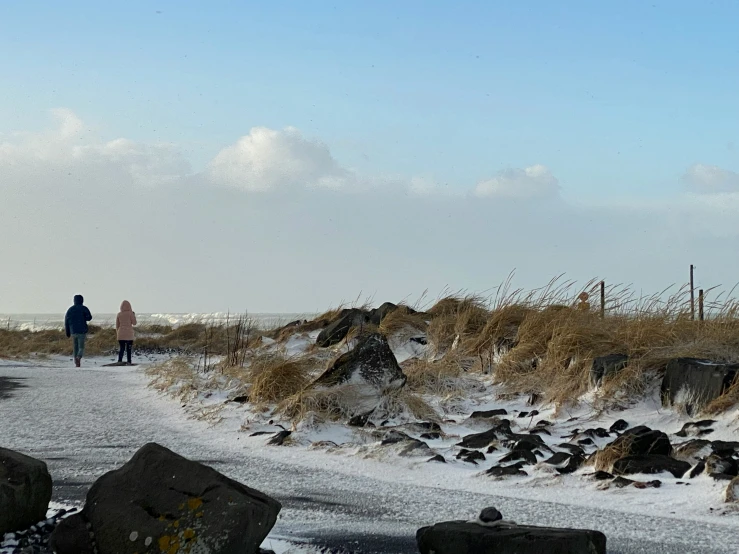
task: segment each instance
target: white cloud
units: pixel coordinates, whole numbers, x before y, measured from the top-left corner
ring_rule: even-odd
[[[48,183],[49,179],[41,178],[44,173],[54,174],[54,183],[69,182],[63,176],[70,176],[77,180],[83,175],[97,177],[100,187],[112,182],[122,185],[156,185],[174,182],[190,173],[190,165],[172,145],[162,144],[149,145],[122,138],[104,142],[87,129],[83,121],[71,111],[66,109],[55,109],[50,112],[57,125],[51,129],[37,133],[16,133],[10,138],[0,141],[0,169],[6,183],[11,182],[26,173],[35,174],[39,183]]]
[[[739,173],[721,168],[717,166],[701,164],[694,164],[688,168],[683,177],[683,181],[694,192],[705,194],[710,194],[734,192],[739,192]]]
[[[207,173],[209,180],[216,184],[224,184],[251,191],[261,191],[292,186],[301,186],[334,189],[343,188],[356,183],[357,179],[352,172],[340,166],[333,157],[327,145],[321,142],[305,138],[297,128],[289,127],[281,131],[261,127],[254,127],[249,134],[240,138],[236,143],[222,150],[210,163]]]
[[[558,181],[547,167],[538,164],[522,169],[509,169],[499,172],[495,177],[478,183],[474,190],[474,194],[480,197],[491,197],[521,199],[527,199],[553,196],[557,194],[559,190]]]

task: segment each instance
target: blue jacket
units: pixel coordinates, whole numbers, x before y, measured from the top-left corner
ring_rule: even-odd
[[[65,317],[65,328],[66,336],[69,337],[73,334],[86,334],[88,331],[88,327],[87,322],[92,320],[92,316],[88,308],[83,305],[83,297],[77,294],[74,298],[74,305],[67,310]]]

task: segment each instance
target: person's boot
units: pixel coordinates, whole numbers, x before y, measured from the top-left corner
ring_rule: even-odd
[[[75,367],[81,367],[81,359],[80,357],[76,357],[75,360]]]

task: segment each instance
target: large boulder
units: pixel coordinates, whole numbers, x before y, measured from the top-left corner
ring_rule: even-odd
[[[590,371],[590,382],[593,387],[600,385],[605,378],[614,375],[627,366],[628,362],[628,356],[621,354],[614,354],[595,358]]]
[[[364,310],[355,308],[342,310],[337,318],[322,330],[319,334],[316,340],[316,344],[321,347],[328,347],[338,343],[345,339],[352,327],[357,327],[370,324],[370,313]]]
[[[668,364],[661,385],[662,404],[667,407],[678,405],[682,407],[691,415],[699,412],[708,404],[723,394],[731,385],[737,377],[739,370],[739,364],[725,364],[693,358],[680,358],[671,360]]]
[[[56,554],[95,554],[95,549],[92,534],[88,527],[89,523],[79,514],[75,514],[63,520],[56,526],[51,536],[49,544],[52,550]]]
[[[643,474],[653,474],[667,472],[671,473],[674,477],[679,478],[683,477],[692,467],[689,463],[666,456],[660,455],[635,455],[621,458],[614,462],[613,467],[613,474],[618,475]]]
[[[399,365],[385,337],[378,333],[372,333],[362,337],[353,349],[337,358],[325,372],[314,381],[313,385],[324,386],[335,386],[345,384],[362,386],[367,385],[378,390],[389,388],[400,388],[406,383],[406,377]]]
[[[0,448],[0,537],[6,533],[25,529],[38,522],[45,519],[52,494],[52,480],[44,462],[5,448]]]
[[[604,448],[620,453],[621,457],[635,455],[650,455],[648,454],[669,456],[672,452],[672,447],[669,438],[664,432],[657,430],[653,430],[645,426],[637,426],[626,431],[611,443]]]
[[[122,468],[107,473],[97,480],[90,489],[82,515],[91,525],[99,554],[126,554],[162,552],[170,554],[183,554],[187,552],[217,552],[221,554],[255,554],[274,524],[281,507],[279,502],[260,492],[226,477],[208,466],[189,460],[155,443],[144,445]]]
[[[376,326],[380,325],[385,317],[399,308],[397,305],[389,302],[386,302],[377,308],[371,310],[369,314],[369,319],[370,323]],[[410,313],[416,313],[411,308],[405,308]]]
[[[606,554],[606,536],[598,531],[575,529],[553,528],[518,525],[501,520],[486,521],[481,517],[486,514],[484,510],[478,521],[469,522],[461,521],[449,521],[422,528],[417,531],[416,538],[420,554]]]

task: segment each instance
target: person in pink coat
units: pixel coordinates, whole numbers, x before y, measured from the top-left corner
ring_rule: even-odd
[[[121,305],[120,310],[116,318],[116,323],[117,337],[119,344],[119,348],[118,363],[122,363],[124,350],[126,351],[128,365],[132,364],[132,349],[134,338],[134,327],[137,323],[135,314],[132,310],[131,303],[124,299]]]

